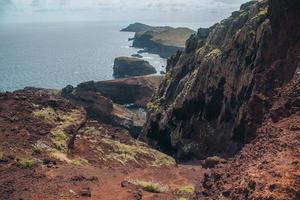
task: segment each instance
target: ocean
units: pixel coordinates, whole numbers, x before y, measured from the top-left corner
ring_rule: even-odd
[[[121,56],[129,56],[136,53],[139,49],[130,47],[132,42],[127,39],[133,37],[134,33],[120,32],[120,29],[125,27],[129,24],[122,23],[100,22],[49,22],[47,23],[6,23],[0,24],[0,92],[12,91],[29,86],[47,88],[60,89],[69,84],[75,86],[81,82],[93,80],[97,81],[113,79],[113,62],[116,57]],[[155,66],[158,72],[163,71],[166,64],[166,60],[152,54],[145,53],[141,55],[154,66]]]

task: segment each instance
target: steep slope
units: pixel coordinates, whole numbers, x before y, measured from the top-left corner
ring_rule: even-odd
[[[198,185],[195,199],[262,199],[269,200],[274,199],[279,200],[300,199],[300,164],[299,160],[300,156],[300,109],[299,105],[300,93],[300,69],[298,68],[292,80],[284,87],[279,89],[278,94],[274,98],[274,103],[271,109],[271,114],[267,116],[262,125],[256,132],[256,138],[244,146],[242,150],[231,160],[227,164],[218,166],[214,169],[204,175],[204,179]]]
[[[240,10],[232,13],[230,17],[207,29],[199,29],[197,34],[190,37],[183,52],[179,52],[168,61],[167,72],[165,79],[161,85],[159,90],[148,107],[150,111],[144,131],[140,138],[148,141],[149,144],[170,154],[174,154],[178,158],[196,157],[201,158],[217,154],[225,156],[232,156],[246,144],[257,136],[257,131],[270,112],[274,121],[282,110],[269,111],[274,105],[274,97],[279,94],[278,89],[290,83],[299,65],[300,33],[299,27],[300,17],[300,2],[296,0],[264,0],[262,1],[252,1],[242,5]],[[290,109],[293,103],[289,101],[284,108]],[[296,107],[300,105],[294,103]]]
[[[114,127],[101,121],[92,120],[87,117],[84,109],[73,105],[68,101],[60,96],[58,91],[30,88],[10,93],[0,93],[0,200],[22,200],[37,199],[58,200],[87,199],[96,200],[151,199],[162,199],[171,200],[179,198],[181,194],[177,194],[178,189],[187,185],[193,185],[200,181],[199,177],[203,175],[201,167],[185,166],[176,166],[173,158],[151,148],[147,144],[134,140],[125,129]],[[143,181],[148,184],[154,182],[168,188],[168,190],[160,193],[147,192],[143,187],[129,183],[129,181]],[[194,173],[199,174],[198,178],[193,177]]]

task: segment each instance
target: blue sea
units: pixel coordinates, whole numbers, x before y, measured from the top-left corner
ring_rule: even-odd
[[[113,79],[112,75],[113,71],[113,62],[116,57],[121,56],[129,56],[136,53],[139,49],[129,47],[133,44],[127,39],[133,37],[134,33],[120,32],[120,29],[125,27],[129,24],[120,23],[98,22],[49,22],[47,23],[14,23],[0,24],[0,91],[12,91],[23,88],[27,86],[60,89],[70,84],[75,86],[82,82],[92,80],[96,81]],[[165,69],[161,67],[166,65],[166,60],[152,54],[143,53],[144,59],[148,61],[157,68],[158,73]]]

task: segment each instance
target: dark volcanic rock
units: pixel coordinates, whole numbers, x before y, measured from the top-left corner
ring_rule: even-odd
[[[100,92],[102,95],[111,99],[116,103],[121,104],[134,104],[140,107],[146,108],[146,105],[150,102],[151,98],[158,88],[160,83],[163,79],[163,76],[139,76],[135,77],[105,81],[95,82],[95,86],[96,90]]]
[[[121,78],[135,76],[140,76],[144,75],[155,74],[156,72],[155,68],[149,64],[150,63],[141,59],[129,57],[119,57],[115,59],[114,64],[113,71],[114,69],[113,76],[117,78]]]
[[[268,1],[252,1],[241,6],[241,10],[235,12],[228,18],[208,29],[199,29],[198,34],[192,36],[187,40],[185,49],[182,53],[178,53],[168,61],[167,72],[164,80],[149,106],[150,110],[144,132],[139,138],[146,140],[155,147],[178,157],[195,156],[201,158],[220,154],[231,155],[238,151],[244,144],[255,138],[256,131],[271,107],[273,98],[279,88],[288,83],[292,78],[299,64],[299,40],[300,36],[299,25],[299,1],[293,0],[285,1],[272,0]],[[277,121],[285,112],[284,108],[295,107],[294,101],[287,98],[285,106],[275,110]]]
[[[139,54],[134,54],[130,56],[138,58],[143,58],[143,56]]]
[[[87,110],[87,113],[89,117],[95,117],[99,118],[103,120],[106,120],[110,118],[112,110],[113,110],[113,104],[112,100],[101,95],[101,93],[97,92],[93,81],[82,83],[75,88],[71,86],[68,86],[62,89],[61,95],[66,98],[71,100],[74,104],[82,106]]]
[[[91,196],[91,192],[90,188],[85,188],[80,191],[80,195],[84,197],[91,197],[92,195]]]
[[[159,85],[163,79],[163,76],[140,76],[136,77],[96,82],[92,81],[80,84],[75,88],[69,85],[62,89],[62,96],[73,99],[75,101],[88,101],[90,108],[93,101],[101,107],[102,107],[102,111],[100,110],[93,110],[96,112],[110,113],[112,105],[111,99],[114,103],[121,104],[134,104],[140,107],[146,108],[146,106],[150,101],[152,96],[156,91],[158,89]],[[94,99],[92,102],[89,92],[94,96],[99,96],[98,100]],[[82,94],[86,94],[88,96],[80,95]],[[86,98],[86,100],[82,100],[82,98]],[[93,111],[92,108],[88,109]]]

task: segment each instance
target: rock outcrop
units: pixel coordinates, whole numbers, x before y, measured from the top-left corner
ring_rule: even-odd
[[[65,98],[69,100],[74,104],[78,106],[84,107],[87,112],[88,118],[96,119],[110,124],[124,128],[130,131],[130,132],[135,138],[139,134],[141,130],[144,123],[145,119],[140,117],[138,114],[131,111],[120,105],[116,104],[110,99],[106,97],[102,96],[100,92],[98,92],[93,81],[82,83],[75,88],[69,85],[62,90],[61,95]]]
[[[150,101],[153,95],[157,90],[159,86],[163,79],[163,76],[140,76],[128,78],[97,82],[91,81],[79,84],[77,87],[69,86],[65,87],[62,91],[62,95],[67,98],[70,94],[74,94],[79,99],[81,95],[85,98],[89,97],[95,100],[97,95],[99,102],[99,110],[94,108],[90,110],[98,114],[104,113],[109,113],[111,110],[112,101],[115,103],[123,105],[128,104],[134,104],[138,107],[146,108],[147,105]]]
[[[127,129],[136,137],[140,132],[145,121],[144,117],[127,109],[120,105],[128,104],[132,104],[138,107],[146,108],[146,106],[150,101],[152,96],[156,91],[164,76],[139,76],[141,77],[136,77],[106,81],[95,82],[91,81],[79,84],[76,88],[70,85],[62,89],[61,94],[64,97],[68,99],[76,105],[84,107],[86,110],[89,118],[96,118],[114,125],[123,127]]]
[[[234,154],[247,143],[255,138],[257,134],[256,130],[260,127],[266,116],[271,113],[272,119],[276,121],[284,110],[299,106],[299,98],[287,99],[283,106],[274,109],[274,97],[281,94],[278,89],[283,87],[291,82],[297,68],[299,69],[300,33],[299,27],[300,17],[299,0],[270,0],[268,1],[251,1],[242,5],[240,10],[232,13],[230,17],[207,29],[199,29],[197,34],[191,36],[187,41],[184,51],[178,53],[168,60],[167,73],[164,80],[149,106],[150,111],[144,131],[140,138],[148,141],[152,146],[174,155],[178,158],[186,158],[194,156],[200,158],[217,155],[229,156]]]
[[[157,90],[159,86],[163,79],[163,76],[139,76],[135,77],[120,79],[105,81],[94,82],[94,86],[96,90],[101,93],[101,95],[110,99],[114,102],[122,105],[129,104],[134,104],[138,107],[146,108],[147,105],[150,101],[153,95]]]
[[[145,75],[154,74],[156,73],[156,69],[146,61],[138,58],[130,57],[119,57],[115,59],[114,64],[113,71],[113,76],[117,78],[131,77],[134,76],[141,76]]]

